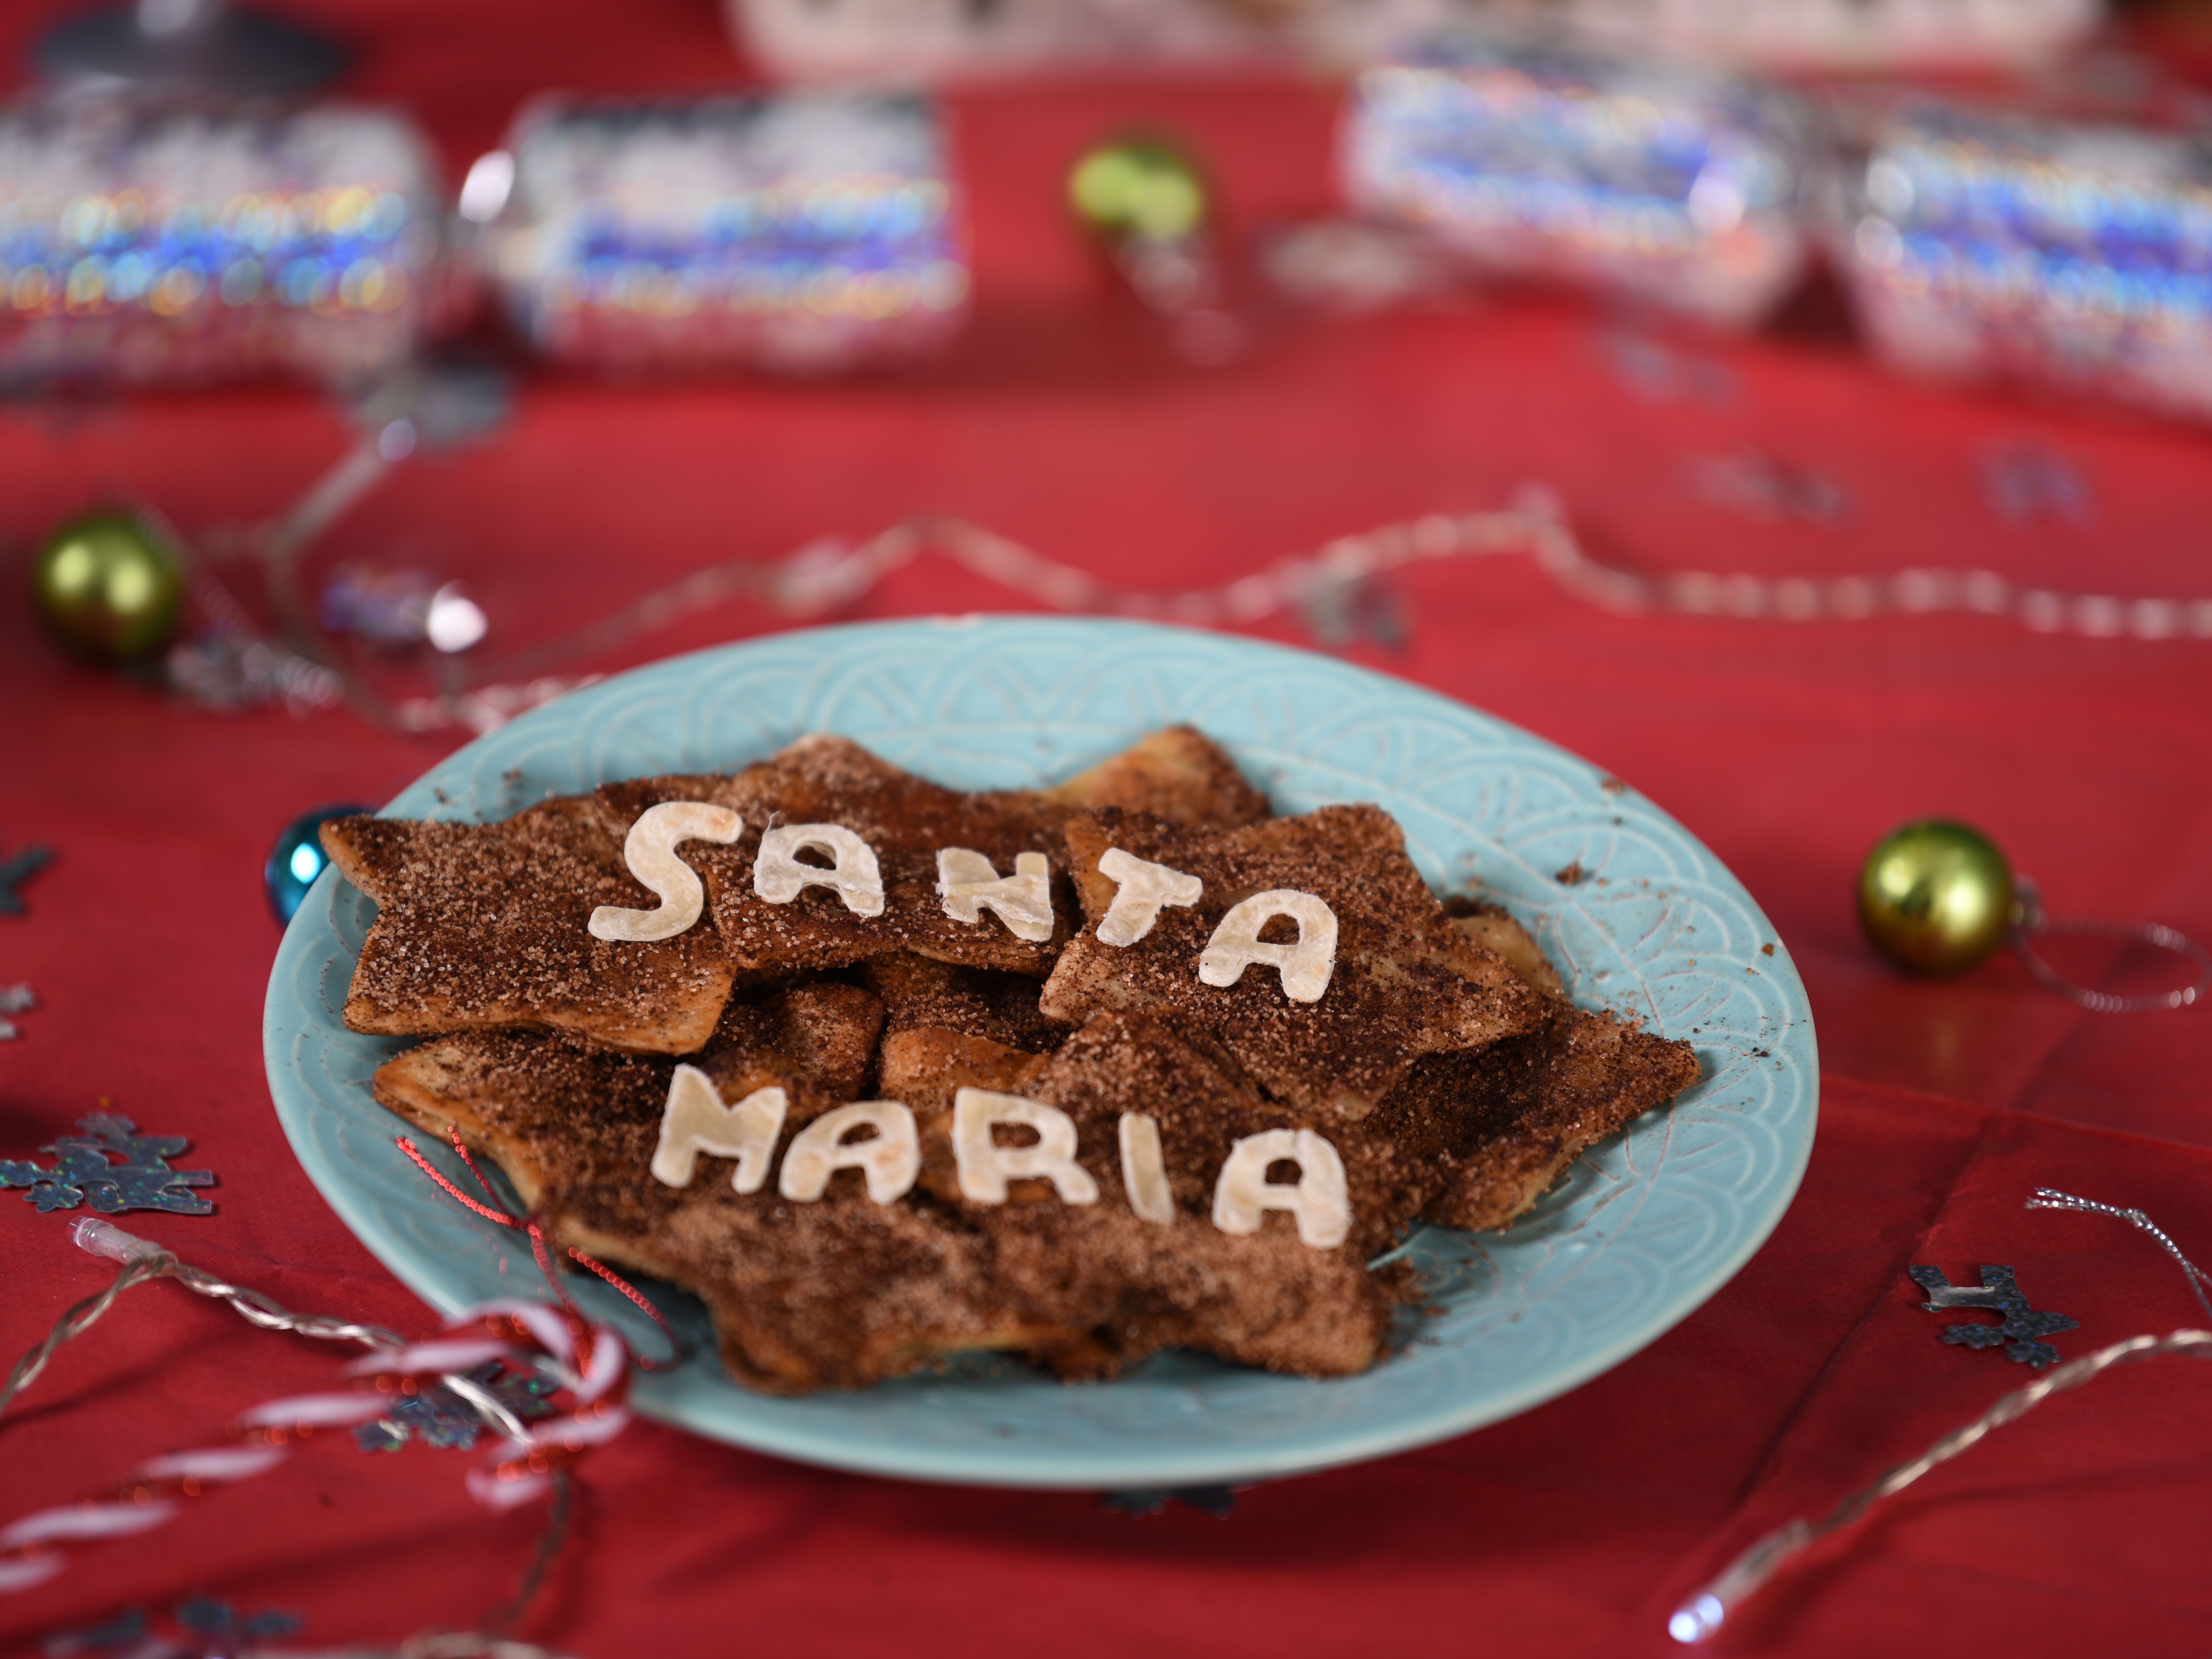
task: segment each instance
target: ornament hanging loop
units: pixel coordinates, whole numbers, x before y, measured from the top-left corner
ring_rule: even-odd
[[[2016,878],[2016,902],[2008,940],[2027,972],[2039,985],[2089,1011],[2102,1013],[2127,1013],[2176,1010],[2196,1003],[2212,986],[2212,952],[2175,929],[2154,923],[2135,923],[2084,918],[2053,918],[2044,909],[2037,884],[2023,876]],[[2044,934],[2116,938],[2168,951],[2189,958],[2199,969],[2194,983],[2160,994],[2124,996],[2081,987],[2059,975],[2034,950],[2033,940]]]

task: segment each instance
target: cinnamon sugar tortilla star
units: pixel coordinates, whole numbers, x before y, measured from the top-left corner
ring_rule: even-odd
[[[1454,926],[1405,854],[1399,826],[1378,807],[1338,806],[1222,833],[1187,830],[1115,808],[1071,818],[1065,831],[1067,858],[1090,927],[1070,943],[1046,985],[1040,1006],[1050,1018],[1076,1023],[1097,1012],[1168,1011],[1185,1027],[1212,1032],[1252,1078],[1279,1099],[1353,1121],[1367,1114],[1423,1054],[1480,1048],[1544,1023],[1547,1003],[1496,954]],[[1259,892],[1286,889],[1315,894],[1334,911],[1337,929],[1334,966],[1317,1000],[1292,1001],[1278,972],[1256,963],[1226,987],[1200,979],[1200,958],[1216,927],[1237,903]],[[1108,945],[1096,934],[1118,888],[1097,866],[1114,848],[1203,880],[1203,891],[1194,904],[1165,906],[1133,945]]]
[[[1477,1054],[1437,1054],[1420,1060],[1376,1116],[1395,1121],[1401,1110],[1446,1113],[1460,1125],[1458,1144],[1444,1152],[1438,1164],[1448,1177],[1425,1214],[1447,1224],[1479,1231],[1506,1227],[1555,1184],[1581,1152],[1698,1081],[1701,1070],[1689,1043],[1657,1037],[1612,1014],[1565,1008],[1560,1018],[1540,1030],[1506,1040]]]
[[[1051,791],[957,792],[914,776],[846,738],[815,734],[733,775],[651,777],[601,787],[597,797],[611,819],[626,825],[653,805],[693,799],[735,810],[745,819],[745,834],[731,847],[692,846],[688,856],[708,881],[714,923],[738,967],[772,969],[842,966],[892,953],[908,953],[965,966],[1002,969],[1042,978],[1073,933],[1077,917],[1059,855],[1060,828],[1076,805],[1138,799],[1185,823],[1242,822],[1267,808],[1218,746],[1187,728],[1168,728]],[[862,914],[828,886],[811,886],[780,902],[757,892],[753,876],[763,832],[775,825],[837,824],[866,842],[879,869],[884,902],[880,913]],[[988,909],[971,922],[949,915],[940,895],[940,853],[956,848],[981,854],[999,877],[1013,877],[1024,853],[1048,858],[1054,924],[1049,939],[1025,939]]]
[[[861,979],[885,1006],[885,1040],[901,1032],[922,1028],[945,1028],[1036,1054],[1048,1053],[1066,1037],[1071,1029],[1046,1018],[1039,1010],[1040,981],[1026,976],[986,969],[966,969],[915,956],[887,956],[872,959],[860,969]]]
[[[738,967],[775,970],[845,966],[896,951],[1042,977],[1073,927],[1069,888],[1056,866],[1052,872],[1055,927],[1049,940],[1021,939],[989,910],[970,923],[947,915],[938,890],[939,849],[959,847],[982,854],[1000,876],[1012,876],[1022,853],[1054,854],[1066,810],[1030,792],[961,793],[916,778],[845,738],[817,735],[799,739],[771,758],[731,775],[656,776],[601,787],[597,799],[610,815],[626,823],[662,801],[694,799],[734,810],[745,820],[743,836],[731,845],[688,848],[690,860],[705,878],[713,926]],[[866,843],[880,872],[881,910],[864,914],[829,886],[808,886],[787,901],[773,902],[756,890],[754,875],[763,834],[777,825],[838,825]]]
[[[1071,809],[1093,811],[1110,806],[1140,811],[1186,827],[1229,830],[1260,822],[1272,816],[1268,799],[1243,776],[1224,750],[1191,726],[1179,726],[1159,729],[1108,759],[1045,792],[1049,799]]]
[[[818,1202],[789,1202],[770,1184],[747,1194],[732,1190],[732,1160],[702,1154],[680,1189],[649,1173],[676,1061],[596,1051],[556,1036],[473,1033],[432,1041],[388,1062],[375,1076],[375,1095],[386,1106],[442,1138],[449,1126],[503,1170],[549,1234],[608,1262],[684,1285],[706,1300],[726,1366],[744,1383],[776,1394],[867,1385],[960,1351],[1065,1341],[1067,1334],[1030,1327],[995,1285],[987,1240],[916,1195],[879,1206],[866,1196],[855,1171],[838,1174]],[[783,1135],[855,1096],[866,1080],[883,1011],[872,995],[854,987],[823,983],[731,1002],[707,1050],[693,1058],[726,1105],[763,1086],[784,1089],[789,1103]]]
[[[991,1238],[995,1285],[1034,1327],[1064,1327],[1079,1334],[1031,1352],[1063,1376],[1107,1376],[1164,1346],[1188,1347],[1244,1364],[1315,1376],[1354,1374],[1378,1358],[1401,1282],[1368,1271],[1365,1265],[1425,1204],[1442,1177],[1374,1136],[1356,1135],[1259,1096],[1225,1052],[1154,1017],[1099,1013],[1049,1057],[1034,1056],[942,1030],[914,1031],[884,1047],[884,1080],[915,1109],[927,1149],[923,1179],[945,1204]],[[1013,1181],[1000,1206],[964,1200],[951,1176],[950,1130],[957,1092],[963,1086],[1018,1093],[1064,1112],[1077,1128],[1079,1161],[1097,1186],[1097,1201],[1076,1206],[1057,1200],[1047,1181]],[[1353,1224],[1344,1243],[1323,1249],[1304,1242],[1292,1216],[1270,1212],[1250,1235],[1225,1232],[1211,1218],[1217,1178],[1236,1141],[1273,1129],[1316,1127],[1342,1158]],[[1125,1112],[1148,1117],[1157,1128],[1173,1214],[1156,1222],[1135,1214],[1124,1186],[1118,1127]]]
[[[732,988],[733,967],[713,930],[699,926],[664,942],[610,942],[593,938],[586,923],[601,904],[652,909],[656,897],[628,873],[622,852],[626,824],[614,824],[589,797],[549,800],[495,824],[436,823],[349,816],[322,825],[321,843],[344,876],[380,906],[351,980],[343,1017],[350,1030],[376,1034],[413,1034],[508,1027],[561,1030],[611,1048],[637,1052],[684,1053],[707,1041]]]
[[[344,1017],[351,1029],[387,1035],[517,1027],[562,1030],[624,1051],[685,1053],[703,1044],[738,974],[846,964],[896,951],[1043,977],[1075,921],[1070,889],[1059,873],[1050,880],[1059,925],[1049,940],[1019,939],[989,910],[970,923],[944,914],[936,854],[951,846],[979,852],[1009,876],[1020,853],[1056,851],[1060,827],[1074,804],[1137,799],[1184,822],[1217,822],[1267,810],[1218,746],[1185,727],[1152,735],[1060,787],[1059,799],[1029,792],[959,793],[913,777],[843,738],[813,736],[737,775],[675,775],[605,786],[592,796],[548,800],[498,824],[426,823],[353,817],[324,826],[323,844],[344,874],[381,907],[350,986]],[[651,910],[657,901],[626,869],[623,840],[647,807],[678,799],[730,805],[747,818],[745,842],[732,848],[690,841],[679,854],[708,886],[711,922],[660,942],[597,939],[587,927],[599,907]],[[751,889],[751,863],[763,830],[775,823],[836,823],[874,844],[890,902],[882,915],[857,915],[830,891],[810,888],[788,904],[770,904]]]
[[[1553,1015],[1542,1027],[1474,1054],[1432,1054],[1419,1061],[1375,1115],[1377,1127],[1431,1156],[1443,1176],[1442,1188],[1425,1212],[1430,1218],[1475,1231],[1506,1227],[1555,1184],[1581,1152],[1699,1080],[1701,1068],[1690,1043],[1658,1037],[1613,1013],[1578,1009],[1569,1001],[1556,970],[1524,927],[1501,907],[1462,897],[1446,902],[1456,927],[1502,955],[1525,981],[1548,999]]]

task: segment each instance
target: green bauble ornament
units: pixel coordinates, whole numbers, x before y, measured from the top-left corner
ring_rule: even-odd
[[[1863,930],[1878,951],[1897,966],[1914,974],[1940,977],[1961,973],[1984,960],[2006,939],[2015,910],[2015,884],[2008,862],[1993,842],[1972,827],[1954,822],[1929,819],[1900,827],[1876,845],[1863,862],[1859,885],[1859,910]]]
[[[46,624],[68,644],[106,659],[120,662],[145,655],[163,645],[174,625],[182,594],[181,571],[176,556],[141,521],[126,514],[100,512],[75,520],[57,531],[44,546],[33,568],[33,602]]]
[[[1093,233],[1111,239],[1130,238],[1161,241],[1182,240],[1197,232],[1207,213],[1207,190],[1193,161],[1176,147],[1156,140],[1125,139],[1095,146],[1079,158],[1067,177],[1068,198],[1077,217]]]

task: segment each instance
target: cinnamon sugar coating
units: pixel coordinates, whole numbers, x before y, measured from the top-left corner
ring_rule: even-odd
[[[1156,731],[1121,752],[1045,792],[1049,799],[1071,809],[1093,811],[1110,806],[1144,812],[1190,828],[1232,829],[1263,821],[1273,814],[1267,799],[1251,785],[1221,748],[1190,726],[1176,726]]]
[[[1506,1227],[1555,1183],[1579,1153],[1698,1080],[1701,1070],[1690,1044],[1654,1036],[1610,1014],[1569,1009],[1544,1030],[1507,1040],[1480,1054],[1434,1055],[1421,1060],[1376,1115],[1390,1121],[1419,1116],[1460,1121],[1455,1144],[1439,1150],[1443,1188],[1424,1212],[1431,1220],[1477,1231]]]
[[[800,739],[770,758],[732,775],[681,775],[647,778],[601,787],[595,797],[607,815],[627,824],[650,806],[666,800],[695,799],[731,808],[744,817],[744,832],[737,843],[687,848],[687,857],[705,880],[714,925],[732,961],[742,968],[779,969],[841,967],[889,953],[911,953],[956,963],[1044,976],[1074,924],[1071,890],[1060,867],[1059,834],[1067,810],[1030,791],[959,793],[913,776],[845,738],[818,734]],[[827,887],[809,887],[788,902],[769,902],[753,890],[753,866],[763,832],[772,823],[839,823],[869,843],[879,865],[886,903],[881,915],[858,915]],[[1053,939],[1037,943],[1017,938],[993,915],[970,924],[945,915],[937,889],[939,849],[962,847],[984,854],[1001,875],[1012,875],[1016,854],[1035,851],[1051,858],[1056,927]]]
[[[1267,1092],[1308,1110],[1329,1109],[1346,1122],[1365,1115],[1423,1054],[1478,1048],[1536,1025],[1545,1018],[1543,998],[1515,975],[1504,960],[1454,927],[1405,854],[1399,826],[1377,807],[1339,806],[1223,833],[1189,830],[1113,808],[1070,819],[1066,830],[1067,860],[1091,927],[1109,909],[1116,888],[1097,867],[1109,847],[1200,878],[1206,888],[1195,906],[1163,908],[1149,933],[1132,946],[1105,945],[1089,928],[1068,945],[1047,985],[1040,1005],[1049,1018],[1076,1022],[1100,1011],[1170,1012],[1185,1028],[1210,1031]],[[1318,1002],[1291,1002],[1273,969],[1253,966],[1231,988],[1204,985],[1196,974],[1200,956],[1226,910],[1252,894],[1279,887],[1316,893],[1334,911],[1339,930],[1334,969]]]
[[[1017,1347],[1062,1334],[1030,1329],[994,1282],[988,1241],[919,1195],[880,1206],[866,1199],[856,1171],[839,1172],[819,1202],[789,1203],[770,1188],[742,1196],[730,1188],[733,1161],[702,1154],[687,1188],[667,1188],[648,1173],[674,1060],[609,1054],[556,1037],[504,1032],[441,1037],[393,1059],[377,1073],[374,1092],[386,1106],[442,1137],[448,1124],[503,1169],[551,1236],[624,1268],[665,1279],[701,1294],[714,1322],[724,1364],[744,1383],[773,1393],[867,1385],[965,1349]],[[782,1086],[791,1100],[785,1133],[855,1096],[870,1061],[882,1011],[857,987],[818,983],[730,1006],[709,1048],[694,1059],[728,1103],[760,1086]]]
[[[1477,945],[1500,956],[1516,975],[1539,993],[1555,1000],[1565,1000],[1566,990],[1557,971],[1528,930],[1502,906],[1468,896],[1454,896],[1443,900],[1443,909],[1457,927]]]
[[[1045,1018],[1038,1006],[1042,985],[1036,979],[1006,972],[963,968],[908,954],[874,957],[860,968],[860,978],[884,1004],[886,1035],[924,1028],[942,1028],[1035,1054],[1048,1053],[1065,1039],[1072,1028]]]
[[[1701,1069],[1690,1043],[1659,1038],[1612,1013],[1580,1010],[1569,1001],[1556,970],[1523,926],[1501,906],[1467,896],[1445,902],[1455,926],[1500,953],[1527,983],[1547,996],[1552,1014],[1542,1027],[1478,1053],[1425,1056],[1376,1112],[1376,1127],[1436,1162],[1443,1188],[1424,1212],[1429,1219],[1478,1231],[1507,1227],[1557,1182],[1580,1152],[1699,1080]]]
[[[732,988],[732,968],[718,939],[704,927],[659,943],[607,942],[591,936],[586,922],[599,904],[652,908],[659,901],[626,871],[622,835],[588,798],[548,800],[495,824],[431,823],[349,816],[322,825],[321,843],[344,876],[380,905],[353,975],[343,1017],[349,1030],[380,1034],[412,1034],[515,1027],[561,1030],[613,1048],[682,1054],[708,1040]]]
[[[1379,1356],[1395,1297],[1396,1281],[1365,1269],[1436,1191],[1441,1178],[1378,1136],[1353,1134],[1262,1097],[1219,1045],[1154,1017],[1098,1014],[1048,1058],[1023,1056],[950,1033],[915,1032],[913,1038],[944,1038],[934,1067],[905,1071],[899,1083],[924,1132],[925,1185],[991,1242],[995,1283],[1031,1325],[1070,1332],[1060,1342],[1030,1344],[1031,1354],[1066,1376],[1104,1376],[1164,1346],[1188,1348],[1243,1364],[1311,1376],[1347,1375],[1365,1369]],[[963,1085],[1016,1091],[1064,1111],[1078,1128],[1078,1160],[1100,1189],[1096,1204],[1066,1205],[1043,1181],[1014,1181],[1003,1206],[963,1200],[951,1181],[949,1127],[956,1091]],[[1219,1231],[1210,1219],[1215,1181],[1236,1140],[1271,1129],[1312,1127],[1331,1139],[1344,1164],[1354,1220],[1351,1237],[1333,1249],[1304,1245],[1291,1215],[1270,1212],[1258,1233],[1241,1237]],[[1120,1167],[1118,1122],[1125,1111],[1150,1116],[1158,1123],[1176,1217],[1164,1224],[1133,1214]]]
[[[590,796],[549,800],[498,824],[428,823],[351,817],[324,826],[322,842],[343,873],[380,906],[350,988],[344,1016],[350,1029],[380,1034],[422,1034],[473,1029],[554,1029],[629,1052],[687,1053],[703,1045],[733,985],[794,970],[848,965],[882,955],[915,956],[1044,977],[1078,920],[1071,886],[1057,867],[1052,880],[1059,927],[1049,942],[1019,940],[988,912],[975,924],[946,917],[936,891],[938,849],[957,845],[981,853],[1010,875],[1016,853],[1036,851],[1059,861],[1060,829],[1074,801],[1139,800],[1178,822],[1229,822],[1266,813],[1266,803],[1217,746],[1188,728],[1168,728],[1047,794],[1023,792],[960,793],[915,778],[841,738],[811,736],[738,775],[667,775],[604,786]],[[728,805],[746,817],[746,837],[736,847],[686,842],[680,854],[705,880],[713,925],[653,943],[596,940],[585,925],[598,905],[652,909],[655,898],[626,871],[623,840],[645,809],[673,799]],[[811,888],[788,904],[769,904],[753,893],[750,877],[762,830],[772,823],[838,823],[872,843],[885,879],[886,914],[861,918],[827,889]]]

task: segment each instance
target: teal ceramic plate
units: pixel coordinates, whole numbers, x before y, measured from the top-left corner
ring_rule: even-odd
[[[985,618],[869,624],[793,633],[670,660],[613,678],[520,719],[458,751],[390,804],[394,816],[496,819],[535,799],[636,775],[738,768],[811,731],[842,732],[915,773],[959,787],[1033,787],[1090,764],[1164,723],[1191,721],[1224,744],[1285,814],[1338,802],[1378,802],[1403,825],[1412,858],[1439,890],[1479,880],[1530,923],[1580,1002],[1640,1014],[1653,1030],[1696,1043],[1705,1080],[1583,1159],[1530,1216],[1503,1236],[1427,1230],[1411,1247],[1434,1296],[1395,1356],[1352,1379],[1310,1382],[1170,1354],[1109,1385],[1066,1386],[991,1358],[863,1392],[783,1400],[747,1394],[720,1370],[696,1304],[678,1310],[700,1342],[681,1369],[640,1379],[634,1399],[650,1415],[731,1443],[823,1465],[916,1479],[1044,1487],[1173,1487],[1254,1480],[1370,1458],[1461,1433],[1547,1401],[1630,1357],[1704,1303],[1769,1237],[1796,1188],[1812,1143],[1818,1093],[1814,1034],[1802,985],[1772,929],[1736,879],[1674,819],[1583,761],[1513,726],[1432,694],[1323,657],[1229,637],[1107,621]],[[402,1042],[347,1032],[339,1011],[373,906],[326,872],[288,930],[272,974],[264,1018],[266,1065],[278,1115],[304,1167],[344,1221],[401,1279],[443,1312],[538,1282],[525,1241],[461,1212],[394,1148],[398,1123],[371,1100],[369,1076]],[[593,1309],[642,1323],[603,1285],[587,1284]],[[1553,874],[1578,863],[1585,878],[1563,886]]]

